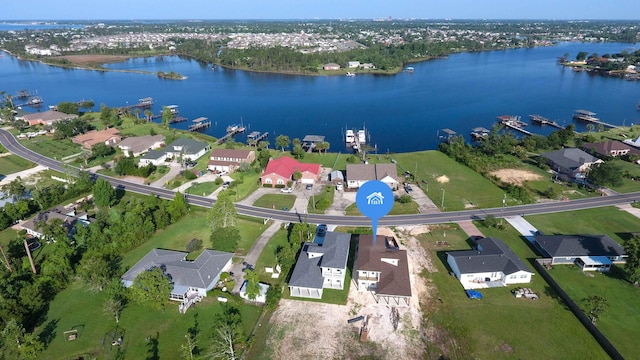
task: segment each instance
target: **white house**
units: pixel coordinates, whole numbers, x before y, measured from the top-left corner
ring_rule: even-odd
[[[122,149],[125,156],[130,156],[130,154],[137,157],[151,150],[158,149],[165,143],[165,137],[162,135],[145,135],[147,136],[129,137],[118,143],[117,146]]]
[[[145,166],[149,164],[154,164],[152,165],[158,166],[165,162],[167,158],[167,152],[160,150],[150,150],[140,157],[139,162],[139,166]]]
[[[233,149],[213,149],[210,155],[210,160],[208,164],[208,169],[211,171],[224,172],[228,172],[230,173],[236,170],[243,163],[251,164],[255,159],[255,151],[251,150]]]
[[[389,185],[392,190],[398,189],[399,183],[396,164],[347,164],[346,171],[347,183],[347,187],[351,189],[358,188],[368,181],[373,180],[379,180]]]
[[[351,235],[346,233],[326,232],[324,238],[318,238],[312,243],[304,243],[289,281],[290,295],[296,297],[322,299],[323,288],[340,289],[344,289],[344,283],[347,270],[347,262],[349,251]]]
[[[228,271],[231,267],[233,254],[214,250],[205,250],[193,261],[186,260],[187,252],[159,249],[153,249],[132,267],[120,278],[125,287],[131,287],[139,273],[160,267],[171,279],[173,287],[169,299],[182,302],[180,309],[185,311],[188,307],[201,298],[207,296],[207,291],[213,289],[219,280],[222,272]]]
[[[533,273],[504,242],[495,238],[483,238],[477,241],[477,249],[447,252],[447,261],[452,271],[465,289],[473,289],[497,287],[530,282]]]
[[[181,138],[176,140],[164,149],[168,157],[173,158],[180,158],[187,160],[194,161],[198,159],[210,150],[210,144],[200,142],[190,139],[185,138]]]
[[[349,61],[348,64],[348,68],[358,68],[360,66],[360,62],[358,61]]]

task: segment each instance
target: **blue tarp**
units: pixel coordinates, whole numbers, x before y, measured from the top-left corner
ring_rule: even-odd
[[[467,296],[471,299],[482,299],[482,294],[477,291],[473,290],[466,290],[466,292]]]

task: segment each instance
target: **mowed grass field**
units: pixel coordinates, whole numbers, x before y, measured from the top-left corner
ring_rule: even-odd
[[[450,270],[446,262],[446,251],[471,249],[467,236],[463,231],[444,227],[420,236],[421,243],[432,256],[437,272],[429,273],[425,271],[425,275],[435,286],[432,298],[440,301],[433,301],[430,307],[424,310],[428,320],[445,337],[434,341],[446,343],[449,337],[455,340],[443,346],[462,358],[493,359],[525,359],[529,358],[548,359],[608,359],[607,355],[573,315],[557,298],[543,279],[534,275],[532,282],[525,285],[539,294],[541,299],[534,301],[514,297],[510,291],[517,286],[479,290],[483,296],[482,300],[469,300],[458,280],[449,274]],[[507,231],[479,227],[486,236],[496,236],[506,243],[529,265],[535,254],[513,228],[507,225]],[[439,349],[430,346],[426,351],[437,358]],[[446,245],[438,245],[437,241],[445,241]]]
[[[622,265],[614,267],[610,274],[594,273],[584,274],[578,266],[570,265],[563,266],[558,265],[548,272],[583,310],[587,309],[583,299],[595,295],[602,296],[608,300],[610,306],[597,322],[597,326],[603,333],[626,358],[634,358],[637,352],[636,339],[640,331],[640,309],[637,305],[640,297],[640,289],[628,282]],[[622,244],[636,232],[640,232],[640,219],[626,212],[615,207],[601,208],[577,211],[563,214],[546,214],[527,217],[528,221],[546,234],[605,234]]]
[[[488,208],[501,206],[504,192],[489,180],[465,166],[456,162],[439,151],[424,151],[411,153],[393,154],[392,158],[397,162],[400,170],[408,171],[416,176],[419,184],[432,201],[440,207],[444,197],[444,210],[448,211],[461,210],[470,207]],[[428,181],[428,186],[423,181]]]
[[[73,143],[70,139],[56,140],[50,137],[44,136],[40,136],[38,137],[21,141],[20,143],[27,148],[38,153],[51,158],[59,160],[65,157],[82,152],[81,146]]]
[[[0,179],[4,176],[26,170],[35,166],[35,164],[27,160],[12,154],[10,155],[0,157]]]

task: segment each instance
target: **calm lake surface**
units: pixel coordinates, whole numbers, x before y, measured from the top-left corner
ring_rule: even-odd
[[[603,44],[563,43],[553,47],[457,54],[444,59],[412,64],[416,71],[392,76],[358,75],[354,77],[339,76],[319,77],[255,73],[217,68],[191,60],[177,57],[140,58],[106,66],[113,69],[134,69],[150,71],[153,75],[143,74],[64,69],[17,59],[5,53],[0,59],[0,89],[12,94],[23,88],[42,96],[46,105],[86,99],[112,107],[135,103],[139,98],[152,97],[156,104],[151,111],[158,113],[163,105],[179,105],[180,114],[190,120],[203,116],[212,120],[213,124],[205,133],[218,137],[223,135],[228,125],[242,122],[251,131],[269,132],[272,146],[278,134],[301,138],[308,134],[324,135],[331,145],[330,151],[345,151],[344,130],[366,128],[371,143],[380,152],[405,152],[437,148],[439,129],[448,128],[467,136],[472,128],[480,126],[491,128],[499,115],[518,115],[529,123],[528,114],[539,114],[565,125],[572,123],[571,113],[578,108],[596,112],[602,121],[618,125],[640,124],[640,112],[635,109],[640,99],[640,82],[597,76],[584,72],[575,72],[556,64],[556,58],[568,52],[573,59],[579,51],[602,54],[637,50],[639,45],[608,43]],[[154,72],[173,70],[189,78],[182,81],[159,79]],[[554,129],[529,124],[527,131],[546,135]],[[189,121],[174,125],[185,130]],[[235,140],[245,142],[246,136],[242,135]],[[584,124],[576,124],[583,131]]]

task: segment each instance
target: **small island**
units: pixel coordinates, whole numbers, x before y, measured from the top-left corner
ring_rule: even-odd
[[[186,77],[176,72],[172,71],[171,71],[167,73],[160,71],[158,71],[156,75],[160,78],[175,80],[184,80],[188,77]]]

